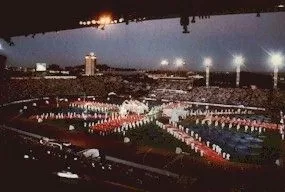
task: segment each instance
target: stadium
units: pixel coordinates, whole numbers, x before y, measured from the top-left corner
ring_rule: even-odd
[[[260,171],[278,171],[273,167],[283,166],[283,139],[284,139],[282,110],[276,111],[269,105],[276,106],[276,99],[270,98],[273,96],[282,98],[282,91],[273,91],[260,89],[242,88],[194,87],[189,90],[187,85],[179,91],[175,89],[176,85],[172,83],[172,78],[160,84],[155,82],[147,95],[136,98],[130,98],[128,94],[123,94],[122,90],[128,90],[124,84],[118,85],[112,85],[120,81],[111,81],[102,77],[87,77],[70,80],[23,79],[11,80],[4,85],[6,92],[2,97],[1,120],[7,130],[12,127],[22,131],[39,135],[56,140],[57,145],[50,145],[57,150],[67,147],[61,143],[66,142],[82,151],[88,149],[97,149],[109,158],[117,158],[138,164],[160,169],[167,173],[154,173],[164,177],[169,174],[181,175],[186,178],[186,183],[178,185],[184,187],[191,184],[195,171],[189,175],[189,170],[195,169],[193,165],[203,167],[204,171],[208,169],[220,169],[224,172],[237,172],[241,174],[246,171],[256,174]],[[173,183],[179,179],[170,177]],[[103,88],[113,88],[108,90]]]
[[[65,16],[61,15],[64,6],[48,4],[46,9],[54,9],[54,15],[47,17],[48,12],[42,10],[39,15],[41,22],[36,26],[30,22],[34,15],[30,14],[23,14],[27,22],[25,28],[10,25],[16,21],[11,18],[9,22],[3,19],[3,29],[0,33],[0,155],[3,185],[13,191],[18,189],[55,191],[60,188],[64,191],[81,190],[120,191],[284,191],[285,131],[284,123],[285,117],[285,77],[282,67],[285,61],[283,40],[277,41],[278,37],[284,37],[282,33],[277,33],[279,24],[272,19],[282,20],[284,5],[283,1],[268,1],[256,2],[237,1],[232,5],[222,1],[216,4],[206,1],[202,3],[195,0],[174,3],[170,1],[149,1],[132,3],[128,0],[123,5],[119,4],[114,1],[101,2],[94,8],[72,3]],[[201,20],[206,23],[195,26],[200,30],[208,34],[204,37],[191,26]],[[172,27],[178,21],[180,35],[175,36]],[[27,7],[34,7],[27,2],[26,10],[35,10]],[[229,20],[223,20],[222,15],[228,15]],[[266,47],[276,46],[277,51]],[[252,30],[263,31],[257,35]],[[236,54],[236,49],[245,54]],[[190,40],[184,35],[192,35]],[[213,25],[208,22],[213,18]],[[164,9],[157,9],[164,5]],[[24,12],[19,10],[18,15]]]

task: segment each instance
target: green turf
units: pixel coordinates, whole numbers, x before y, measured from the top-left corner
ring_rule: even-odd
[[[123,137],[129,137],[132,143],[139,146],[147,146],[155,148],[165,149],[170,151],[175,152],[176,148],[176,147],[180,147],[183,151],[191,154],[192,155],[198,156],[199,155],[195,153],[190,149],[191,148],[181,141],[175,138],[170,134],[160,128],[153,123],[142,126],[142,127],[130,130],[127,131],[125,136],[121,133],[115,133],[108,136],[121,141],[123,141]],[[64,120],[58,119],[60,120],[45,120],[44,123],[56,126],[63,129],[68,130],[70,124],[75,126],[75,130],[72,131],[75,132],[88,132],[88,128],[84,127],[83,124],[83,120],[76,120],[70,119]]]
[[[126,137],[130,138],[131,142],[137,145],[142,146],[148,146],[156,148],[166,149],[175,153],[176,147],[180,147],[183,151],[184,152],[191,153],[189,154],[198,156],[191,148],[181,141],[175,138],[170,134],[166,131],[160,128],[156,125],[152,123],[142,126],[142,127],[130,130],[127,131],[125,137]],[[122,135],[119,136],[122,137]]]
[[[76,131],[81,132],[88,132],[88,127],[84,127],[84,120],[67,119],[57,119],[55,120],[44,120],[44,123],[51,125],[53,125],[57,127],[61,128],[65,130],[69,130],[69,125],[72,125],[76,128],[72,131],[78,132]]]

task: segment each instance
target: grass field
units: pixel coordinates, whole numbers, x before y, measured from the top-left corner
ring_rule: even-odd
[[[199,155],[193,152],[186,144],[175,138],[164,130],[161,129],[153,123],[138,128],[126,131],[125,137],[122,133],[115,133],[107,136],[108,138],[117,140],[123,142],[123,138],[126,137],[130,138],[131,143],[138,146],[144,146],[153,148],[164,149],[175,153],[176,147],[180,147],[183,151],[190,154],[190,155],[199,157]],[[279,156],[281,152],[281,144],[282,144],[279,133],[273,132],[266,132],[262,134],[263,142],[261,151],[258,151],[259,155],[251,156],[244,156],[232,155],[231,158],[232,161],[249,163],[260,164],[273,164]],[[59,128],[64,130],[69,131],[69,125],[73,125],[76,129],[70,132],[83,132],[88,133],[88,127],[84,127],[84,120],[64,119],[66,120],[45,120],[43,123],[55,126]],[[179,122],[186,127],[195,126],[195,119],[190,117],[185,120]],[[54,108],[50,111],[57,112],[62,112],[70,109],[67,107],[63,109],[58,108]],[[158,120],[164,123],[168,123],[168,118],[163,117]],[[233,132],[244,132],[243,126],[239,131],[233,128],[229,131]],[[255,137],[259,137],[258,133],[246,133]],[[235,152],[228,149],[226,152],[232,154]],[[41,112],[48,112],[48,110],[41,110]],[[29,114],[34,113],[32,110]],[[222,145],[219,146],[223,147]]]
[[[192,155],[199,156],[198,154],[194,153],[191,149],[191,148],[181,141],[175,138],[164,130],[160,128],[153,123],[150,124],[146,125],[145,125],[139,128],[127,131],[125,137],[126,137],[130,138],[131,142],[137,145],[142,146],[148,146],[156,148],[160,148],[175,152],[176,148],[176,147],[180,147],[183,151],[184,152],[190,153]],[[123,136],[119,134],[119,137],[123,138]]]
[[[146,146],[154,148],[165,149],[169,151],[175,152],[176,147],[180,147],[183,151],[188,153],[192,155],[199,156],[199,155],[193,152],[186,144],[175,138],[164,130],[161,129],[153,123],[142,126],[139,128],[128,130],[124,137],[122,133],[113,133],[107,137],[122,141],[125,136],[131,139],[131,143],[140,146]],[[83,126],[83,120],[73,120],[67,119],[69,120],[48,120],[44,121],[44,123],[56,126],[56,127],[61,128],[68,131],[69,125],[74,125],[76,129],[70,132],[88,132],[88,128]]]

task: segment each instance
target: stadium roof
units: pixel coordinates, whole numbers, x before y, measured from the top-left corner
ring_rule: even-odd
[[[124,18],[124,22],[129,21],[129,22],[143,20],[170,18],[185,16],[197,16],[220,15],[232,14],[251,13],[258,13],[284,11],[285,0],[197,0],[114,0],[105,0],[57,1],[52,0],[46,1],[31,1],[27,0],[23,1],[13,0],[1,2],[0,21],[1,27],[0,36],[6,40],[14,36],[28,35],[32,34],[71,29],[91,26],[87,25],[79,25],[79,21],[90,21],[98,19],[103,15],[111,15],[112,19]]]

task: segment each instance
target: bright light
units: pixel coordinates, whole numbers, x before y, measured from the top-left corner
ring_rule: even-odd
[[[83,25],[83,22],[81,21],[78,23],[81,25]]]
[[[92,23],[89,21],[87,21],[87,25],[90,25]]]
[[[204,61],[204,65],[207,66],[211,66],[212,64],[212,59],[210,58],[205,58]]]
[[[0,42],[0,50],[3,50],[2,44]]]
[[[96,20],[92,20],[91,22],[92,24],[96,24]]]
[[[236,56],[234,57],[234,61],[233,61],[235,65],[239,65],[239,66],[243,65],[245,60],[243,56],[239,55],[240,56]]]
[[[102,25],[110,24],[112,20],[110,16],[102,16],[101,18],[100,16],[99,23]]]
[[[283,57],[281,53],[272,53],[274,54],[270,54],[270,63],[275,66],[279,66],[282,65],[284,57],[283,59]]]
[[[283,4],[279,4],[278,7],[279,8],[284,8],[284,5]]]
[[[162,66],[165,66],[169,64],[170,63],[166,60],[162,60],[161,63]]]
[[[123,17],[122,19],[121,17],[119,20],[120,23],[124,21]]]
[[[178,67],[183,66],[185,64],[183,60],[184,59],[178,58],[175,60],[175,65]]]
[[[47,67],[47,64],[45,63],[36,63],[36,71],[41,72],[42,72],[46,71]]]
[[[59,172],[56,174],[60,177],[72,179],[77,179],[80,177],[76,174],[74,174],[70,172]]]

